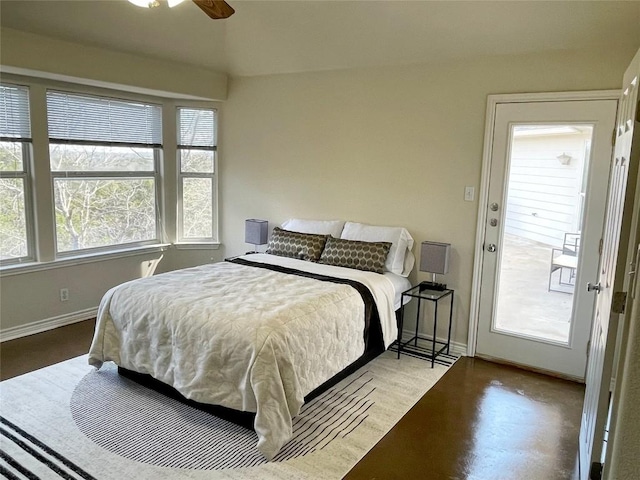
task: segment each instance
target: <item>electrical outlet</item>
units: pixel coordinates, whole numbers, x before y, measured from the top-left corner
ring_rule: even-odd
[[[67,288],[64,288],[60,289],[60,300],[61,302],[65,302],[69,300],[69,289]]]

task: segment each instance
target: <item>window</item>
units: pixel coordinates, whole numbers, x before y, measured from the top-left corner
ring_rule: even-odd
[[[216,237],[214,214],[215,201],[216,145],[216,111],[211,109],[181,108],[177,108],[178,154],[179,184],[179,209],[178,213],[179,225],[179,241],[210,241]]]
[[[31,134],[29,110],[29,92],[26,87],[0,83],[0,264],[19,263],[33,258],[33,240],[31,214],[30,176],[31,152]]]
[[[176,107],[176,100],[60,83],[52,84],[41,79],[35,82],[6,74],[0,83],[0,269],[14,272],[39,270],[40,264],[54,261],[75,262],[77,257],[91,255],[120,255],[133,248],[159,249],[164,243],[191,243],[186,248],[208,248],[218,239],[217,210],[217,111],[212,103],[202,102]],[[167,148],[163,147],[163,130],[178,141]],[[177,214],[163,215],[163,208],[169,208]]]
[[[50,166],[54,192],[56,253],[63,255],[89,249],[112,249],[119,246],[158,243],[159,237],[158,185],[161,147],[161,106],[139,102],[98,96],[83,95],[49,90],[47,94]]]

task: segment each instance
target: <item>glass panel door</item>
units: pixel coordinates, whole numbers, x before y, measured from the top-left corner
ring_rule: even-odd
[[[569,344],[575,283],[577,274],[584,206],[593,131],[593,125],[576,124],[520,125],[516,124],[511,126],[502,245],[500,252],[497,298],[494,325],[496,331],[553,342]]]

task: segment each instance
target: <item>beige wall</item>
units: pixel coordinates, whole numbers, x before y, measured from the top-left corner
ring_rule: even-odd
[[[148,275],[220,260],[219,251],[201,248],[185,250],[169,247],[160,252],[138,253],[116,258],[104,259],[63,266],[48,265],[46,269],[25,273],[3,275],[0,279],[0,316],[3,333],[43,321],[49,321],[60,317],[63,322],[65,317],[72,318],[75,313],[96,308],[105,292],[110,288],[123,282]],[[60,288],[69,288],[69,301],[60,302]]]
[[[16,275],[4,276],[0,279],[1,299],[1,316],[3,333],[10,329],[23,326],[31,322],[46,320],[97,307],[100,299],[106,290],[124,281],[141,277],[147,270],[149,261],[159,258],[161,254],[155,253],[87,263]],[[59,293],[60,288],[69,288],[69,301],[60,302]]]
[[[487,94],[504,93],[617,89],[633,52],[605,51],[562,52],[511,57],[494,57],[437,65],[340,71],[230,79],[228,102],[224,105],[225,121],[221,128],[221,233],[226,255],[244,252],[243,227],[244,218],[268,218],[271,227],[290,217],[329,219],[335,218],[384,225],[406,226],[419,244],[425,240],[451,242],[453,247],[450,273],[442,278],[456,291],[454,341],[465,345],[467,341],[473,259]],[[476,186],[476,202],[463,200],[464,186]],[[426,279],[425,274],[413,274],[412,281]]]
[[[95,310],[105,292],[112,287],[121,283],[155,273],[160,273],[221,260],[220,251],[208,248],[181,249],[171,246],[161,252],[149,253],[141,253],[119,257],[62,266],[48,264],[46,269],[27,273],[3,274],[0,278],[0,323],[3,340],[43,331],[54,327],[95,316]],[[69,301],[60,302],[60,288],[67,288],[69,292]]]
[[[71,81],[80,79],[82,83],[99,87],[116,88],[120,85],[130,91],[147,94],[194,99],[225,100],[227,93],[227,75],[191,65],[162,61],[98,48],[41,36],[2,27],[0,31],[0,62],[4,72],[20,74],[35,72],[55,80]]]

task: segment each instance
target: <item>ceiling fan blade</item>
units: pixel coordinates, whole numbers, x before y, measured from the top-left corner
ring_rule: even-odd
[[[193,2],[211,18],[214,19],[222,19],[230,17],[235,11],[232,7],[228,5],[225,1],[221,0],[193,0]]]

